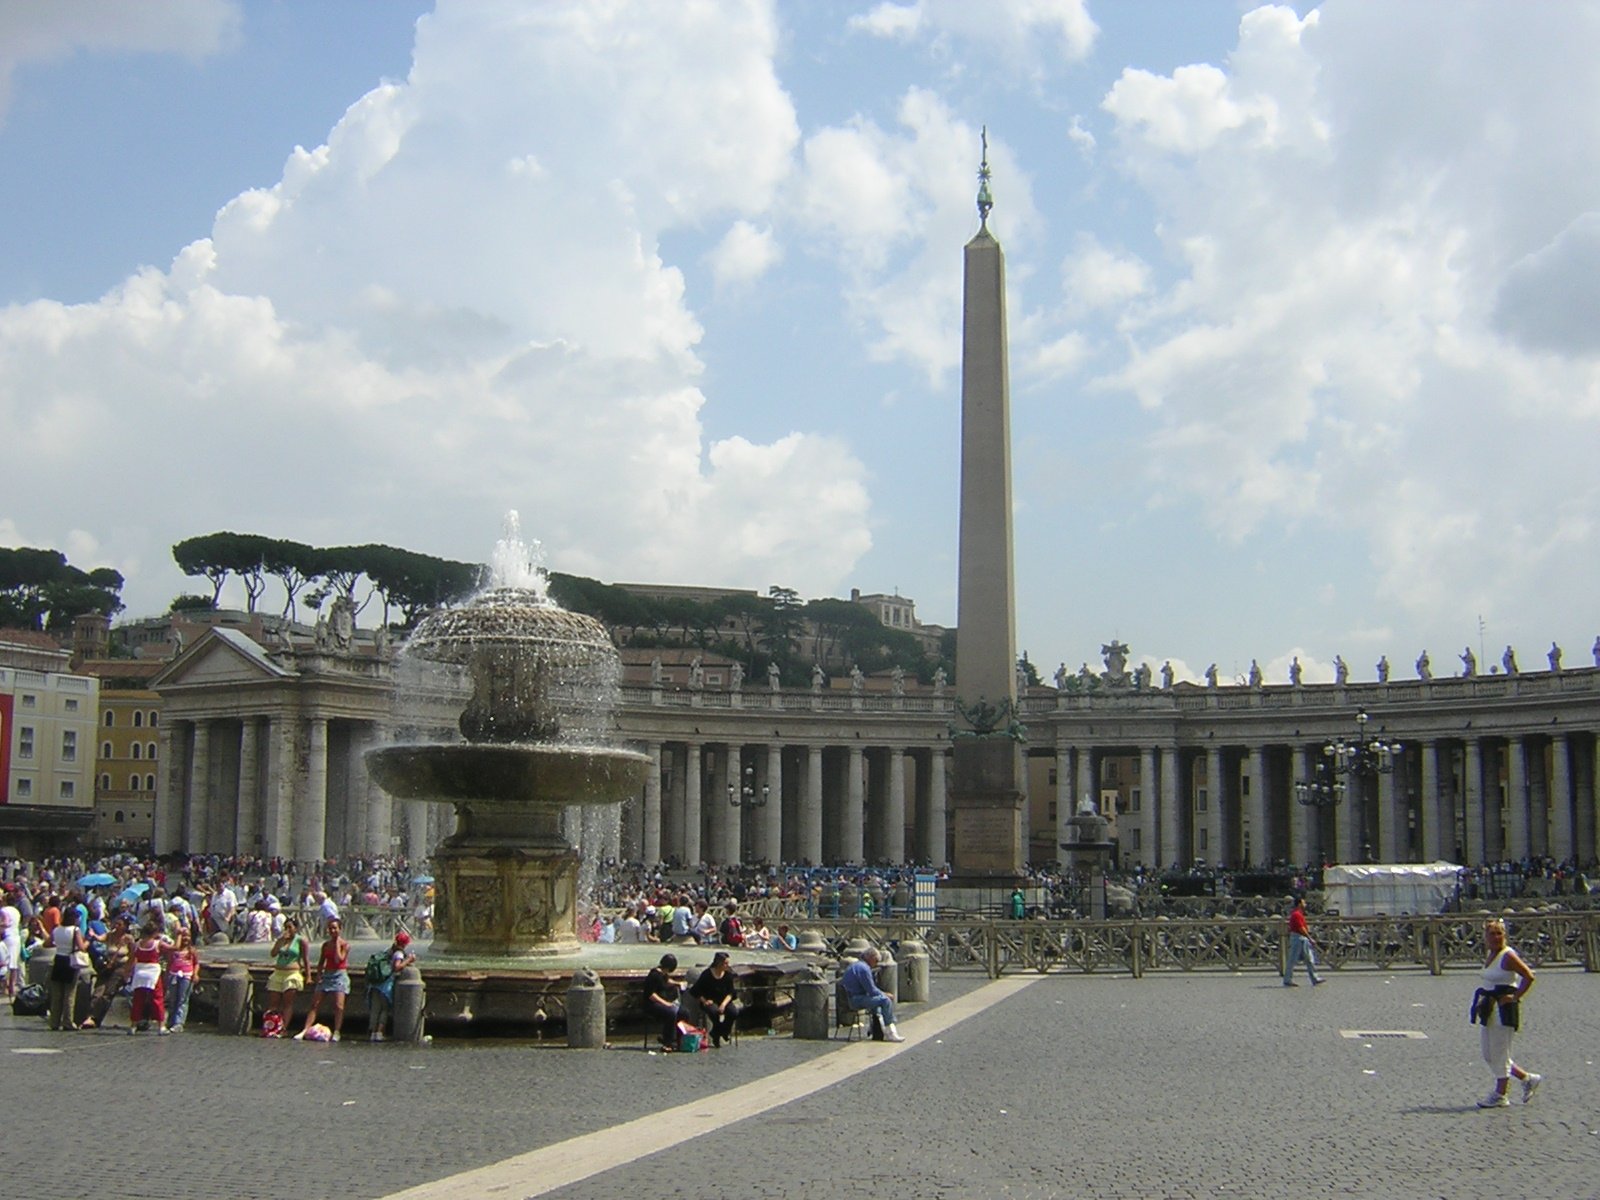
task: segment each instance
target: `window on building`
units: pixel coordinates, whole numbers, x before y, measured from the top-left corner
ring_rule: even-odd
[[[64,762],[75,762],[77,749],[77,731],[73,730],[62,730],[61,757]]]
[[[1207,811],[1208,805],[1208,790],[1204,788],[1197,789],[1196,800],[1197,810],[1202,812]]]
[[[121,810],[116,810],[114,816],[114,823],[124,823],[124,812]]]
[[[1136,781],[1141,779],[1142,763],[1141,759],[1134,759],[1131,763],[1131,778]]]
[[[1130,797],[1130,810],[1138,813],[1141,809],[1141,789],[1136,788],[1131,790]]]
[[[64,701],[64,712],[74,713],[79,711],[79,701],[75,698],[66,698]]]
[[[31,798],[33,791],[32,784],[33,780],[26,778],[21,778],[16,781],[17,787],[17,796],[22,799]]]
[[[1134,828],[1131,832],[1131,849],[1136,853],[1140,851],[1141,847],[1141,830]]]
[[[1249,775],[1246,775],[1241,778],[1241,796],[1248,797],[1250,794],[1250,785],[1251,781]]]
[[[99,777],[99,781],[98,785],[100,790],[106,792],[111,791],[111,776],[107,773],[102,773]]]
[[[136,760],[142,758],[142,744],[134,742],[131,748],[131,757]]]
[[[1118,782],[1119,776],[1119,765],[1116,760],[1111,760],[1104,763],[1105,773],[1105,781],[1114,784]]]
[[[37,707],[37,698],[35,694],[24,693],[21,697],[21,707],[24,709],[33,709]]]
[[[149,792],[154,792],[156,788],[156,776],[153,774],[147,774],[145,777],[145,790]]]
[[[1053,826],[1057,818],[1058,806],[1056,801],[1050,801],[1048,804],[1048,820]]]
[[[133,723],[136,728],[143,726],[143,711],[135,710],[133,717]]]
[[[139,790],[141,776],[137,773],[130,773],[128,787],[130,791],[135,791]]]
[[[34,729],[29,726],[21,726],[18,732],[18,759],[32,759],[34,755]]]
[[[102,743],[100,757],[103,759],[109,759],[113,757],[112,743],[108,741]]]
[[[59,798],[63,800],[70,800],[75,798],[75,781],[67,780],[62,780],[59,786]]]
[[[1051,767],[1048,771],[1048,784],[1052,787],[1056,787],[1058,781],[1057,768]]]
[[[153,761],[157,756],[157,743],[151,742],[146,744],[146,758]]]
[[[103,725],[109,728],[115,726],[115,715],[114,711],[108,710],[103,714]]]
[[[1208,851],[1208,830],[1203,828],[1198,831],[1199,833],[1198,847],[1201,852]]]
[[[152,710],[149,714],[149,718],[148,722],[150,727],[155,728],[158,724],[159,712]]]

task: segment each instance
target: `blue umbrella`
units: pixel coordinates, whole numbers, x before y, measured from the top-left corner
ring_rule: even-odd
[[[80,887],[95,887],[108,886],[118,882],[114,875],[104,872],[94,872],[79,878],[77,882]]]
[[[411,882],[414,884],[422,884],[427,885],[432,884],[436,881],[432,875],[419,875],[412,878]]]
[[[129,886],[115,898],[115,903],[120,904],[125,901],[131,903],[144,895],[150,888],[150,884],[146,882],[139,882]]]

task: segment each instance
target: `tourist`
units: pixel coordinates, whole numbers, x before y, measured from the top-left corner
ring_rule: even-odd
[[[737,1017],[742,1011],[742,1005],[735,997],[735,977],[731,969],[728,951],[719,951],[714,954],[710,968],[699,975],[688,991],[699,1001],[709,1023],[713,1048],[720,1048],[724,1040],[731,1039]]]
[[[717,919],[710,914],[708,902],[700,899],[695,906],[695,915],[691,931],[692,939],[701,944],[711,944],[717,940]]]
[[[184,1032],[194,980],[198,974],[199,959],[190,928],[179,928],[167,958],[166,987],[166,1016],[165,1031],[171,1033]]]
[[[74,1030],[79,1028],[73,1018],[79,972],[87,957],[87,943],[75,924],[61,924],[60,920],[48,935],[54,954],[49,977],[48,1000],[49,1026],[51,1030]]]
[[[718,936],[723,944],[734,946],[744,945],[745,939],[741,921],[737,915],[737,901],[729,901],[726,906],[726,914],[718,927]]]
[[[872,1021],[871,1035],[875,1040],[904,1041],[896,1026],[893,1000],[878,987],[873,973],[880,961],[877,949],[869,948],[843,972],[840,982],[852,1009],[871,1012]]]
[[[269,941],[271,935],[272,915],[268,908],[267,901],[265,897],[258,899],[246,918],[243,941],[250,943]]]
[[[625,905],[621,917],[615,922],[615,942],[622,944],[635,944],[647,941],[642,926],[635,914],[634,906]]]
[[[753,928],[746,937],[744,944],[753,949],[769,949],[773,935],[763,918],[757,917]]]
[[[678,1045],[678,1030],[680,985],[671,978],[678,966],[676,957],[669,953],[663,955],[656,966],[647,975],[645,986],[646,1003],[649,1009],[661,1022],[660,1042],[664,1048],[675,1050]]]
[[[794,950],[797,946],[797,938],[790,930],[786,923],[780,923],[769,941],[768,948],[775,950]]]
[[[8,888],[4,897],[0,902],[0,969],[5,995],[13,998],[20,986],[22,915],[15,902],[16,888]]]
[[[387,964],[387,974],[380,982],[374,982],[369,978],[367,989],[369,1041],[380,1042],[386,1040],[385,1027],[393,1006],[393,993],[396,979],[400,972],[415,961],[415,955],[408,950],[411,940],[410,935],[403,930],[396,934],[390,946],[384,953]]]
[[[98,978],[91,996],[88,1016],[81,1027],[89,1029],[102,1025],[115,998],[127,983],[131,974],[133,942],[129,920],[120,917],[114,921],[104,940],[104,953],[98,968]]]
[[[679,894],[671,915],[671,932],[673,940],[679,942],[689,942],[694,940],[693,931],[695,916],[694,910],[690,907],[688,894]]]
[[[281,1038],[292,1017],[294,1002],[309,973],[307,940],[300,934],[297,917],[287,916],[282,931],[273,943],[270,952],[274,966],[267,983],[267,1009],[263,1021],[263,1036]]]
[[[1520,1004],[1533,985],[1534,975],[1516,951],[1508,945],[1505,924],[1499,919],[1490,919],[1485,926],[1485,940],[1488,957],[1472,1002],[1471,1021],[1481,1025],[1480,1038],[1482,1056],[1494,1075],[1494,1088],[1477,1104],[1481,1108],[1509,1106],[1508,1086],[1511,1076],[1521,1081],[1523,1103],[1528,1103],[1542,1082],[1542,1075],[1529,1072],[1511,1059],[1512,1042],[1520,1026]]]
[[[1308,975],[1313,986],[1317,986],[1323,981],[1315,972],[1314,944],[1310,936],[1304,910],[1304,896],[1295,895],[1287,921],[1287,935],[1288,939],[1283,980],[1283,987],[1298,987],[1292,978],[1296,964],[1303,958],[1305,962]]]
[[[147,1031],[153,1021],[158,1032],[166,1034],[162,970],[164,958],[173,946],[162,934],[162,925],[152,918],[141,930],[132,952],[132,991],[129,1034]]]
[[[294,1036],[296,1040],[303,1040],[316,1022],[324,996],[332,996],[333,1014],[330,1040],[336,1043],[340,1040],[346,1002],[350,989],[348,966],[350,943],[342,937],[342,920],[336,916],[326,922],[327,936],[320,949],[311,1005],[301,1031]]]

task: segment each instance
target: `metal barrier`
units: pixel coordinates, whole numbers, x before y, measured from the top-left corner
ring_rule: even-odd
[[[804,921],[803,928],[817,931],[836,953],[855,937],[878,943],[918,938],[926,944],[932,968],[947,971],[982,971],[994,979],[1008,972],[1075,973],[1126,972],[1137,978],[1148,972],[1212,970],[1283,970],[1286,949],[1282,918],[1213,920],[941,920],[926,924],[907,921]],[[1439,975],[1447,968],[1480,968],[1483,962],[1482,915],[1453,915],[1357,918],[1325,917],[1312,920],[1311,932],[1318,949],[1318,964],[1336,970],[1367,966],[1384,970],[1420,968]],[[1508,919],[1512,942],[1533,968],[1578,967],[1588,972],[1600,972],[1600,914],[1589,912],[1519,914]]]

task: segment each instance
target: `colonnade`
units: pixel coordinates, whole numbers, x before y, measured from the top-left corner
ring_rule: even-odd
[[[233,718],[169,719],[160,726],[160,775],[154,839],[157,854],[181,849],[193,853],[289,858],[301,862],[348,855],[388,855],[403,851],[412,862],[424,861],[444,831],[449,806],[393,800],[368,777],[363,754],[377,743],[381,727],[374,722],[316,715],[305,717],[274,713]]]
[[[645,861],[798,863],[943,862],[947,859],[947,768],[945,747],[872,744],[862,739],[840,744],[785,741],[743,743],[660,739],[643,743],[651,763],[641,801],[625,807],[621,843],[624,855]]]

